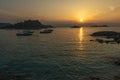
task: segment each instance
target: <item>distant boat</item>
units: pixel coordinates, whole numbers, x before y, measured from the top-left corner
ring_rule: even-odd
[[[24,31],[22,32],[24,33],[34,33],[34,31],[26,30]]]
[[[16,36],[31,36],[33,32],[34,31],[25,31],[17,33],[16,32]]]
[[[71,26],[71,28],[81,28],[81,26]]]
[[[46,29],[40,32],[41,33],[50,33],[54,30],[50,29]]]
[[[16,33],[16,36],[31,36],[33,34],[29,33]]]

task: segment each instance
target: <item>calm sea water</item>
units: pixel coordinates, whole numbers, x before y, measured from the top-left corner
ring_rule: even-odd
[[[120,32],[120,28],[116,27],[102,28],[94,28],[84,27],[79,29],[63,28],[55,28],[52,34],[41,34],[40,35],[39,30],[33,31],[35,32],[32,36],[24,37],[17,37],[16,34],[17,30],[0,30],[0,76],[2,72],[2,74],[7,77],[10,77],[7,75],[19,75],[23,74],[28,76],[23,78],[22,80],[90,80],[90,76],[97,76],[101,77],[102,80],[112,80],[113,76],[120,75],[120,67],[112,64],[109,60],[108,58],[111,57],[119,57],[120,55],[120,45],[116,44],[100,44],[96,42],[91,42],[88,40],[95,39],[94,37],[88,36],[92,33],[98,31],[107,30],[111,30]]]

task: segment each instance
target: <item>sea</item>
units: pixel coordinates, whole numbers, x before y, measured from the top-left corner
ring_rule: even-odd
[[[94,40],[97,38],[89,35],[91,34],[98,31],[115,31],[120,32],[120,27],[89,27],[73,28],[63,27],[61,28],[53,28],[53,32],[49,34],[40,34],[40,30],[34,30],[34,32],[32,36],[16,36],[16,33],[20,32],[22,30],[0,30],[0,79],[3,80],[94,80],[91,78],[98,78],[101,80],[114,80],[115,76],[120,77],[120,66],[114,64],[112,60],[118,58],[120,58],[120,44],[104,44],[106,43],[101,44],[97,42],[91,41],[89,40]]]

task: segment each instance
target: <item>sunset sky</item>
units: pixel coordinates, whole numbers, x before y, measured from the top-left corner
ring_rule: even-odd
[[[12,23],[27,19],[37,19],[45,23],[54,22],[67,22],[71,21],[73,22],[95,23],[110,22],[115,23],[119,23],[120,19],[120,0],[0,0],[0,22],[10,22]]]

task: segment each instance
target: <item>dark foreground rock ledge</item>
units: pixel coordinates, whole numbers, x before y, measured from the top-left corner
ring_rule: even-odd
[[[120,33],[119,32],[109,31],[98,31],[100,32],[96,32],[90,35],[94,37],[99,37],[99,39],[91,40],[89,41],[96,41],[100,43],[108,43],[106,44],[111,43],[113,44],[114,43],[120,44]],[[100,38],[101,38],[101,39],[100,40]]]
[[[110,37],[114,36],[112,37],[116,36],[120,36],[120,33],[113,31],[98,31],[100,32],[96,32],[90,35],[93,36],[99,36],[97,37],[102,36],[109,37],[112,36]]]

